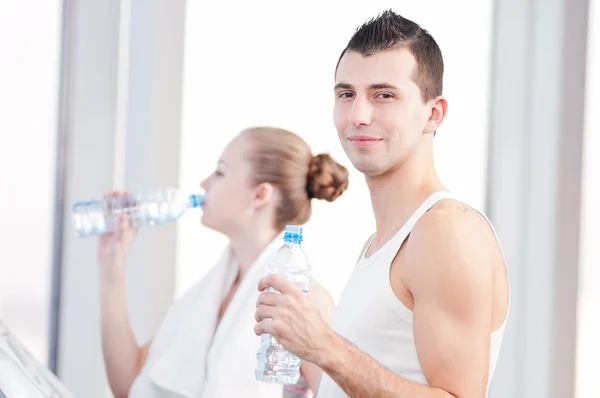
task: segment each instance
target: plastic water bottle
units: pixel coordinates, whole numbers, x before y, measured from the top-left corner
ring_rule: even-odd
[[[267,266],[267,275],[275,273],[283,276],[301,289],[307,295],[310,282],[310,267],[307,256],[301,246],[302,236],[302,226],[286,226],[283,239],[284,243],[268,261]],[[255,371],[256,380],[289,385],[297,384],[300,374],[300,359],[285,349],[269,334],[262,334],[261,343],[257,355],[257,365]]]
[[[175,189],[168,188],[134,196],[130,195],[118,197],[110,197],[100,200],[79,201],[73,204],[72,208],[74,229],[78,237],[98,236],[108,232],[114,232],[118,230],[120,215],[127,215],[130,227],[136,228],[148,225],[159,225],[175,221],[183,215],[188,209],[202,206],[204,198],[200,195],[193,195],[185,196]]]

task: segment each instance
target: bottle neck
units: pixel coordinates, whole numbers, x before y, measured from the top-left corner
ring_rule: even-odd
[[[295,245],[299,246],[301,242],[303,237],[302,232],[302,227],[296,226],[286,226],[283,238],[284,238],[284,241],[288,244]]]
[[[193,208],[201,207],[203,204],[203,196],[201,195],[190,195],[188,199],[188,207]]]
[[[284,240],[285,244],[292,246],[301,246],[301,241],[302,241],[301,237],[296,238],[292,238],[286,237]]]

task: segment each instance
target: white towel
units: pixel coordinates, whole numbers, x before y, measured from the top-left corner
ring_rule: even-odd
[[[227,247],[218,263],[201,281],[171,307],[155,337],[145,365],[130,391],[130,398],[155,398],[178,397],[193,398],[282,397],[282,386],[258,382],[255,378],[256,353],[261,339],[253,333],[255,304],[258,296],[257,283],[264,276],[267,258],[283,244],[280,234],[267,247],[247,272],[216,330],[219,307],[232,285],[238,273],[238,265],[231,253],[231,249]]]

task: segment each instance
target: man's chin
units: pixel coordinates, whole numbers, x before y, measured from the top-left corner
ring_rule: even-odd
[[[380,175],[382,172],[380,165],[374,162],[370,162],[362,160],[354,160],[356,161],[351,161],[356,170],[357,170],[363,174],[367,177],[372,177]]]

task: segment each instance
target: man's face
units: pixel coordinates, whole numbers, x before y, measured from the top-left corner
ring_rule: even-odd
[[[347,155],[355,167],[367,176],[376,176],[398,167],[406,160],[429,128],[428,122],[432,112],[432,104],[423,101],[420,89],[413,79],[417,63],[411,52],[406,49],[393,49],[366,56],[350,51],[346,52],[340,61],[335,80],[335,93],[334,122],[342,145]]]

